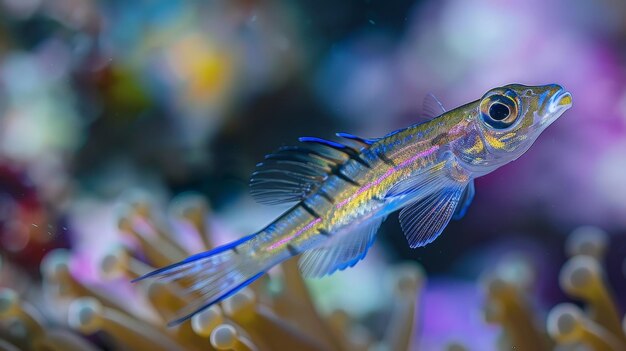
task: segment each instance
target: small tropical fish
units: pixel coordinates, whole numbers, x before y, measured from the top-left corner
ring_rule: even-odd
[[[296,203],[293,207],[260,231],[231,243],[190,257],[183,261],[155,271],[137,279],[157,278],[165,282],[183,281],[194,297],[170,325],[181,323],[200,311],[226,298],[254,281],[274,266],[296,255],[301,255],[299,266],[304,277],[319,277],[353,266],[364,257],[374,241],[377,230],[387,215],[398,210],[401,227],[412,248],[423,246],[438,238],[451,219],[459,219],[464,215],[474,196],[474,179],[488,173],[521,156],[544,130],[572,105],[571,95],[558,85],[528,86],[514,84],[490,90],[480,99],[447,112],[432,95],[425,103],[425,109],[433,119],[391,133],[381,138],[367,139],[344,133],[336,135],[346,140],[344,144],[312,137],[300,138],[301,145],[281,148],[258,164],[250,182],[252,195],[261,203],[269,204]]]

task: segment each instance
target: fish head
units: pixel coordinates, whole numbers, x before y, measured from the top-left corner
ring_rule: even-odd
[[[484,166],[497,167],[516,159],[526,152],[542,132],[568,109],[572,106],[572,99],[571,94],[558,85],[554,84],[539,86],[529,86],[513,84],[489,90],[477,103],[474,115],[476,128],[484,144],[484,157],[482,161]]]

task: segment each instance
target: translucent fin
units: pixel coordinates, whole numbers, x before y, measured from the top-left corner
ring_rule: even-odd
[[[359,137],[352,134],[341,132],[337,133],[336,132],[336,136],[355,141],[363,145],[363,146],[367,146],[371,145],[377,141],[379,139],[368,139]]]
[[[447,225],[452,217],[465,187],[465,183],[460,183],[449,181],[446,185],[422,199],[410,204],[401,210],[399,216],[400,223],[411,248],[424,246],[436,239]]]
[[[360,157],[360,152],[353,148],[339,143],[318,138],[306,137],[300,139],[304,144],[300,146],[285,146],[278,149],[275,153],[267,155],[264,161],[258,164],[250,180],[250,193],[260,203],[273,205],[300,201],[318,188],[322,181],[326,179],[329,174],[336,174],[340,166],[349,159],[354,159],[365,167],[369,167],[368,163]]]
[[[135,282],[150,278],[166,283],[182,283],[184,296],[188,303],[185,307],[178,312],[174,320],[167,324],[171,326],[175,326],[187,320],[197,313],[230,296],[260,277],[264,272],[259,264],[238,250],[237,247],[251,239],[256,235],[251,235],[226,245],[218,247],[212,250],[192,256],[178,263],[154,271],[134,280]]]
[[[255,200],[263,204],[279,204],[299,201],[316,188],[332,169],[341,161],[334,158],[338,155],[325,155],[310,149],[294,147],[283,147],[273,154],[267,155],[264,162],[258,164],[256,170],[252,175],[250,181],[250,191]]]
[[[431,93],[430,93],[425,96],[423,103],[422,110],[423,117],[430,119],[437,117],[441,115],[446,112],[446,110],[441,102]]]
[[[319,138],[313,137],[302,137],[298,140],[305,143],[313,143],[326,146],[336,150],[344,153],[352,159],[356,161],[369,168],[370,166],[365,160],[361,158],[360,151],[353,148],[347,145]]]
[[[299,260],[299,267],[304,277],[320,277],[331,274],[338,270],[343,270],[354,265],[359,261],[364,258],[375,239],[376,233],[381,224],[384,219],[383,217],[377,217],[366,221],[342,232],[336,234],[322,247],[306,251]]]
[[[475,189],[474,180],[471,180],[468,184],[464,190],[462,195],[459,201],[459,203],[452,218],[454,220],[458,220],[464,217],[468,209],[472,202],[475,195]]]
[[[300,137],[299,140],[300,142],[321,144],[332,148],[335,149],[343,151],[347,149],[351,149],[347,146],[343,144],[337,142],[331,141],[325,139],[314,137]],[[359,152],[353,149],[352,150],[352,152]]]

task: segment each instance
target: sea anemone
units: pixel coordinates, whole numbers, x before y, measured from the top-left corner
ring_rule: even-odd
[[[319,313],[294,260],[288,261],[255,283],[222,302],[195,315],[190,321],[173,328],[166,327],[166,323],[190,297],[182,293],[183,285],[155,283],[146,286],[132,285],[129,281],[157,267],[173,263],[199,250],[211,249],[216,243],[216,237],[207,224],[209,205],[201,196],[187,194],[174,200],[166,221],[158,220],[149,200],[136,197],[124,204],[118,224],[124,240],[102,257],[99,269],[90,279],[82,279],[89,271],[74,251],[59,249],[50,252],[41,263],[41,290],[37,283],[17,284],[28,279],[14,267],[6,266],[2,268],[2,278],[11,276],[0,293],[0,349],[47,350],[149,349],[154,350],[366,350],[407,350],[413,341],[414,319],[418,295],[424,285],[424,274],[417,264],[402,264],[391,268],[395,282],[394,294],[389,310],[378,313],[386,320],[383,328],[368,327],[341,309],[326,315]],[[165,225],[160,222],[177,223],[177,225]]]
[[[502,326],[502,335],[499,349],[508,350],[515,348],[522,350],[552,350],[558,346],[565,350],[617,351],[626,349],[626,335],[621,322],[620,312],[607,279],[603,263],[609,239],[605,232],[595,227],[581,227],[572,232],[566,242],[565,248],[569,259],[562,267],[559,278],[559,285],[566,294],[582,303],[584,309],[573,303],[562,303],[555,306],[547,313],[547,322],[542,322],[544,313],[535,305],[530,292],[535,273],[530,263],[524,260],[510,260],[500,264],[494,272],[487,273],[482,284],[485,288],[487,300],[484,310],[486,321]]]

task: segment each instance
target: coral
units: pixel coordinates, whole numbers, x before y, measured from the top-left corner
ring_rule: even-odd
[[[417,296],[422,288],[424,277],[421,269],[412,263],[394,267],[395,294],[389,310],[380,313],[387,321],[385,329],[367,328],[343,311],[338,310],[325,317],[318,312],[294,260],[286,262],[263,278],[219,304],[205,310],[178,327],[168,328],[165,324],[189,297],[182,292],[183,285],[154,283],[143,285],[131,285],[130,280],[159,266],[172,263],[196,252],[212,248],[217,240],[207,224],[209,206],[201,196],[186,195],[173,201],[168,216],[158,217],[146,198],[132,197],[124,206],[118,222],[124,244],[111,249],[103,258],[95,278],[84,279],[86,269],[73,251],[61,249],[50,252],[41,263],[41,290],[37,283],[15,284],[15,279],[8,280],[0,292],[0,350],[91,350],[108,349],[138,350],[142,349],[163,350],[407,350],[411,345]],[[17,270],[6,265],[2,269],[2,277],[21,277]]]

